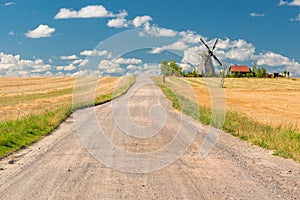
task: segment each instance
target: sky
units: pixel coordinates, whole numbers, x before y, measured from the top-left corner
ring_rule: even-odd
[[[199,65],[199,54],[205,50],[199,39],[203,38],[211,48],[218,37],[219,41],[214,52],[221,62],[226,62],[227,69],[230,65],[243,65],[265,67],[269,73],[288,71],[294,76],[300,76],[300,39],[300,0],[270,0],[266,1],[256,0],[216,0],[212,1],[190,0],[181,1],[167,0],[101,0],[88,0],[82,1],[62,0],[0,0],[0,76],[72,76],[80,74],[109,75],[159,75],[159,64],[164,60],[174,60],[186,71],[190,70]],[[220,69],[217,63],[213,63],[216,68]]]

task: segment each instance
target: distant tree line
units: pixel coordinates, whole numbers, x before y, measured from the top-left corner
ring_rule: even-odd
[[[165,60],[164,60],[161,65],[161,73],[164,77],[166,76],[195,77],[202,77],[202,75],[198,72],[197,68],[195,68],[191,71],[187,71],[189,72],[185,73],[182,68],[173,60],[169,62]],[[260,78],[266,78],[268,75],[266,69],[263,67],[258,67],[254,65],[251,69],[251,72],[247,73],[242,73],[234,72],[232,75],[228,70],[226,77],[231,78],[241,78],[245,77],[249,78],[253,77]],[[287,72],[285,69],[282,73],[284,77],[289,77],[291,72]],[[216,76],[222,77],[222,73],[220,72],[221,73],[216,73]]]

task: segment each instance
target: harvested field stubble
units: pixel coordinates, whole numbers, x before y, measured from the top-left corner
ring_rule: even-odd
[[[44,135],[48,134],[70,115],[71,112],[81,106],[88,106],[103,103],[125,92],[135,81],[135,77],[110,77],[94,78],[94,86],[87,80],[83,81],[81,85],[75,87],[75,78],[57,77],[53,78],[0,78],[0,157],[10,152],[30,144],[34,142]],[[80,105],[73,105],[72,98],[74,94],[73,92],[74,88],[79,88],[83,90],[75,94],[81,96],[86,96],[86,85],[90,85],[95,89],[88,92],[94,94],[87,94],[94,97],[92,101],[86,102],[82,101]]]

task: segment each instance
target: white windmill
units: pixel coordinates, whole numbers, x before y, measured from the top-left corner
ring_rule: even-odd
[[[207,49],[208,50],[203,51],[200,55],[200,61],[199,65],[200,71],[203,76],[215,76],[215,70],[213,64],[211,56],[212,57],[222,66],[222,65],[218,58],[214,55],[213,51],[215,50],[218,39],[216,41],[212,49],[212,51],[201,37],[200,39],[203,44]]]

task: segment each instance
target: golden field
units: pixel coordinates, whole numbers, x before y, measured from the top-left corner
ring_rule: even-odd
[[[0,79],[0,121],[17,119],[29,115],[38,115],[64,107],[72,106],[72,98],[75,81],[75,78],[60,77],[34,78],[8,78],[4,77]],[[112,93],[120,82],[124,82],[129,81],[130,77],[103,77],[98,80],[98,86],[96,90],[96,96],[99,96]]]
[[[271,79],[241,78],[239,79],[231,78],[226,78],[225,83],[226,111],[235,111],[244,114],[248,117],[253,119],[258,122],[275,126],[279,126],[288,127],[292,126],[300,130],[300,79],[289,79],[285,78]],[[207,84],[210,80],[205,81],[203,78],[175,78],[169,77],[167,80],[166,85],[171,88],[179,94],[190,97],[191,99],[195,98],[199,105],[211,107],[211,96]],[[186,87],[191,87],[193,90],[187,90]]]

